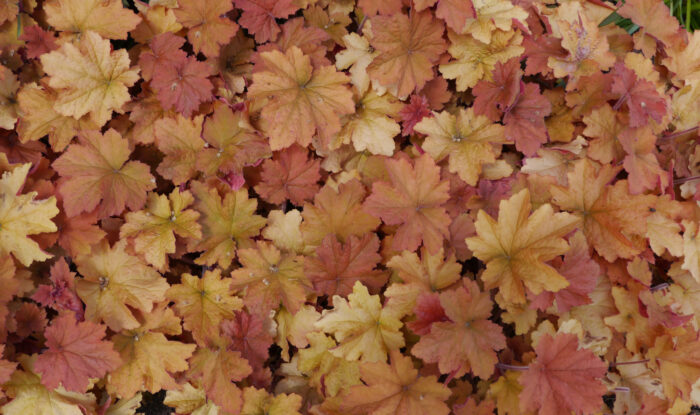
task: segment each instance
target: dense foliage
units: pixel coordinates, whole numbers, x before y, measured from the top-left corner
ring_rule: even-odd
[[[179,414],[357,415],[686,414],[700,401],[700,146],[700,32],[686,32],[697,20],[692,2],[653,0],[602,1],[504,0],[109,0],[0,0],[0,414],[113,415],[157,411],[154,395]]]

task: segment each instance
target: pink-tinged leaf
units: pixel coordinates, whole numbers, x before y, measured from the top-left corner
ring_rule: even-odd
[[[256,314],[250,314],[244,311],[236,311],[234,320],[229,320],[222,322],[221,326],[222,334],[229,337],[232,340],[229,346],[229,350],[240,352],[243,358],[247,360],[253,371],[250,376],[254,383],[259,387],[269,386],[271,379],[271,371],[264,365],[269,356],[268,350],[274,341],[273,335],[275,331],[271,326],[272,320],[268,318],[266,319]]]
[[[390,182],[378,181],[373,184],[372,193],[364,203],[365,212],[380,218],[388,225],[400,225],[395,233],[392,249],[414,251],[422,242],[432,254],[442,247],[444,239],[448,237],[450,220],[444,205],[449,198],[449,182],[440,180],[440,169],[428,154],[423,154],[412,162],[404,158],[398,159],[386,159],[385,165]]]
[[[476,12],[471,0],[440,0],[435,13],[438,18],[443,19],[448,27],[458,33],[462,33],[468,20],[476,17]]]
[[[422,336],[427,335],[430,331],[432,324],[436,322],[449,322],[450,320],[445,313],[445,311],[440,303],[440,299],[439,294],[434,292],[430,293],[426,292],[418,296],[414,310],[416,317],[416,319],[407,323],[406,324],[408,328],[418,335]]]
[[[427,98],[421,95],[415,95],[411,95],[409,104],[405,105],[399,112],[402,122],[403,127],[402,130],[402,135],[407,136],[414,133],[413,127],[425,117],[431,115],[431,113]]]
[[[551,104],[541,93],[537,84],[521,82],[521,89],[520,94],[515,103],[507,110],[503,120],[505,127],[506,138],[515,142],[516,148],[527,156],[533,156],[543,143],[547,143],[548,137],[544,117],[551,113]]]
[[[341,244],[333,233],[325,237],[316,251],[316,257],[309,256],[305,258],[305,272],[313,284],[315,292],[319,295],[325,294],[329,296],[337,295],[344,296],[350,294],[356,281],[360,281],[373,292],[377,292],[387,281],[387,274],[375,269],[377,264],[382,259],[378,253],[379,241],[375,233],[366,234],[361,238],[352,235]]]
[[[26,56],[31,59],[36,58],[45,53],[58,49],[58,45],[56,43],[56,39],[53,32],[45,31],[39,25],[30,26],[23,29],[23,32],[19,39],[26,42]]]
[[[522,411],[536,411],[541,415],[561,415],[573,412],[589,414],[597,413],[603,403],[602,396],[608,390],[600,380],[607,372],[608,364],[599,359],[594,353],[587,349],[579,349],[578,337],[574,334],[560,333],[553,337],[548,334],[542,335],[535,349],[537,357],[527,370],[520,376],[519,381],[523,388],[520,394],[520,407]]]
[[[631,194],[640,194],[647,190],[653,190],[659,187],[662,191],[670,184],[669,175],[659,164],[658,153],[656,146],[656,136],[648,126],[637,128],[628,128],[619,133],[617,138],[622,147],[627,154],[623,161],[623,167],[628,173],[629,190]]]
[[[505,63],[497,62],[494,68],[492,81],[482,80],[475,85],[472,92],[475,97],[473,107],[476,114],[484,115],[493,121],[500,120],[502,112],[511,106],[517,98],[520,92],[520,87],[522,72],[520,69],[520,62],[518,58],[513,58]]]
[[[567,313],[572,307],[591,303],[592,301],[589,295],[595,288],[598,277],[601,273],[598,264],[592,260],[586,238],[582,233],[578,232],[569,239],[570,249],[565,255],[563,261],[554,264],[559,273],[569,281],[569,286],[556,292],[544,291],[533,299],[531,306],[544,310],[548,308],[555,299],[559,313]]]
[[[82,393],[86,392],[91,377],[101,377],[118,367],[121,362],[119,354],[115,351],[111,342],[104,340],[106,326],[87,321],[77,322],[72,314],[63,314],[53,320],[51,326],[46,329],[45,333],[47,350],[37,358],[35,366],[36,371],[42,374],[42,383],[51,390],[62,384],[68,390]]]
[[[296,12],[299,8],[294,0],[234,0],[234,6],[244,11],[237,22],[255,36],[255,41],[259,44],[275,40],[281,29],[275,20],[279,18],[283,19]]]
[[[204,62],[197,61],[194,57],[190,56],[171,65],[165,66],[154,74],[151,85],[157,92],[157,96],[165,110],[174,108],[184,116],[189,118],[198,108],[201,103],[211,101],[213,97],[212,91],[213,85],[208,78],[212,73],[212,67]]]
[[[52,308],[58,311],[69,310],[74,312],[76,319],[83,320],[83,304],[76,293],[74,285],[75,273],[70,271],[68,265],[62,256],[51,268],[50,275],[51,285],[40,285],[35,293],[32,297],[33,300],[38,302],[43,306]]]
[[[262,198],[270,203],[278,204],[288,199],[295,205],[301,205],[306,201],[311,200],[318,191],[319,187],[318,182],[321,177],[320,172],[320,160],[310,157],[307,149],[297,145],[294,145],[276,153],[273,159],[264,160],[261,176],[262,182],[255,186],[255,190]]]
[[[181,48],[185,42],[184,38],[177,36],[170,32],[166,32],[155,36],[150,41],[150,51],[146,50],[142,52],[139,58],[139,65],[141,68],[141,74],[145,80],[151,80],[154,74],[169,67],[175,66],[187,59],[187,55]]]
[[[648,119],[651,118],[660,124],[667,111],[667,104],[665,98],[660,96],[654,85],[650,81],[638,78],[634,71],[626,67],[624,63],[619,62],[613,67],[614,79],[612,85],[612,92],[619,95],[618,103],[614,106],[617,110],[622,103],[626,104],[629,110],[630,119],[629,122],[631,127],[640,127],[648,124]]]

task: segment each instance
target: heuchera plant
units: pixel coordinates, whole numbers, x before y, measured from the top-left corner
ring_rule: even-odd
[[[700,402],[700,134],[700,32],[687,33],[662,0],[207,0],[0,0],[0,413],[7,415],[127,415],[165,405],[178,414],[357,415],[608,415],[686,415]]]

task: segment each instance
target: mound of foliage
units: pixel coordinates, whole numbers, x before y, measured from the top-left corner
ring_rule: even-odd
[[[139,0],[0,0],[0,412],[4,414],[108,415],[146,413],[278,415],[688,414],[700,400],[700,205],[700,32],[687,33],[662,0],[601,1],[489,0]],[[684,23],[689,27],[695,7],[687,3]]]

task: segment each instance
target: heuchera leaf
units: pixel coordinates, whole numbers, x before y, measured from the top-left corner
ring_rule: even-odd
[[[222,198],[215,188],[210,188],[203,184],[196,182],[191,186],[196,199],[195,207],[201,214],[202,240],[190,240],[189,249],[197,251],[206,251],[197,259],[198,263],[212,265],[216,263],[223,268],[228,268],[235,257],[237,248],[244,248],[252,246],[250,238],[257,235],[266,222],[264,218],[254,214],[257,206],[257,199],[249,199],[246,189],[228,193]]]
[[[530,192],[526,189],[499,203],[498,223],[481,209],[475,224],[478,236],[465,239],[467,244],[477,258],[485,262],[487,267],[481,276],[486,288],[498,287],[500,295],[509,303],[525,303],[525,288],[536,294],[546,291],[556,292],[568,286],[569,282],[546,262],[566,252],[570,247],[562,237],[575,228],[579,221],[576,216],[566,213],[555,213],[550,204],[543,204],[531,214]]]
[[[625,181],[618,181],[612,186],[605,186],[620,170],[605,164],[598,172],[590,160],[583,159],[576,162],[574,169],[568,175],[568,189],[557,185],[551,188],[554,203],[564,210],[572,212],[582,220],[582,228],[590,243],[598,253],[609,261],[613,261],[619,257],[630,258],[642,251],[644,243],[642,235],[646,233],[646,217],[651,213],[649,209],[655,198],[650,195],[629,195]]]
[[[90,130],[81,132],[78,144],[72,146],[53,163],[53,167],[64,179],[58,190],[63,198],[63,205],[68,216],[74,216],[84,211],[88,212],[99,206],[97,214],[101,217],[121,214],[126,207],[132,210],[139,210],[146,201],[146,193],[155,187],[155,178],[151,175],[148,165],[134,160],[128,161],[131,152],[127,140],[122,138],[117,131],[110,129],[103,135],[98,131]]]
[[[267,140],[253,128],[248,119],[248,114],[243,110],[234,111],[228,106],[220,102],[214,102],[214,113],[205,120],[201,137],[206,141],[204,150],[199,151],[196,158],[197,169],[208,175],[213,175],[219,170],[224,173],[237,173],[243,170],[244,166],[254,164],[260,160],[269,157],[271,153]]]
[[[360,238],[352,235],[342,244],[338,241],[335,235],[330,234],[325,237],[316,251],[316,257],[305,257],[304,271],[313,285],[316,292],[320,294],[346,296],[352,292],[352,287],[356,281],[360,281],[374,292],[378,291],[386,282],[387,278],[386,274],[375,268],[381,257],[377,252],[379,248],[379,239],[374,235],[368,234]]]
[[[361,376],[366,385],[353,386],[345,391],[339,396],[337,412],[329,405],[332,413],[352,414],[356,415],[363,414],[380,415],[378,414],[396,415],[400,414],[417,415],[428,413],[439,415],[447,415],[450,411],[445,402],[450,395],[449,389],[438,382],[435,376],[419,376],[418,370],[414,368],[412,358],[402,355],[397,351],[392,351],[390,355],[390,365],[382,362],[360,364]]]
[[[370,78],[391,90],[398,98],[404,98],[415,90],[420,90],[433,76],[432,68],[446,48],[445,42],[443,38],[444,27],[441,22],[433,20],[428,12],[412,13],[410,18],[400,12],[389,16],[378,16],[371,19],[373,28],[372,47],[380,53],[375,57],[367,68]]]
[[[213,58],[218,56],[221,45],[225,45],[236,33],[238,29],[238,25],[230,19],[220,16],[224,15],[232,9],[233,5],[230,0],[209,0],[205,1],[191,0],[178,0],[178,7],[174,11],[179,23],[188,28],[187,39],[193,47],[195,53],[201,52],[205,55]]]
[[[252,370],[246,360],[242,358],[239,352],[228,350],[225,343],[214,344],[210,347],[199,348],[191,358],[189,362],[190,367],[186,375],[193,379],[201,379],[202,385],[210,399],[224,410],[233,413],[238,413],[242,404],[242,391],[232,382],[241,380],[250,374]]]
[[[16,260],[26,267],[35,261],[44,261],[52,256],[43,251],[37,243],[28,236],[57,231],[56,225],[50,219],[58,214],[55,196],[42,200],[35,200],[37,193],[33,192],[22,194],[21,190],[25,183],[31,164],[27,163],[17,166],[11,171],[5,171],[0,179],[0,255],[12,254]]]
[[[166,335],[174,336],[181,334],[180,319],[174,315],[172,309],[166,308],[165,304],[161,304],[148,313],[144,313],[143,323],[114,335],[111,339],[116,349],[120,354],[123,364],[118,369],[111,373],[107,386],[107,390],[122,398],[132,397],[138,390],[146,390],[154,394],[162,389],[170,389],[177,388],[178,384],[173,377],[174,373],[181,372],[188,369],[188,359],[196,348],[195,344],[187,344],[166,338]],[[155,360],[153,356],[160,356]]]
[[[179,185],[194,177],[196,170],[196,165],[199,155],[204,148],[205,143],[201,136],[203,116],[199,116],[189,119],[178,115],[177,119],[169,118],[163,118],[157,121],[154,126],[155,143],[159,150],[165,154],[163,161],[158,165],[157,172],[163,177],[172,181],[175,185]]]
[[[362,203],[366,195],[366,191],[361,182],[354,180],[341,184],[335,189],[326,184],[315,196],[313,204],[306,203],[302,212],[303,222],[300,227],[305,241],[310,245],[319,246],[326,235],[335,234],[341,242],[351,235],[361,236],[376,229],[380,225],[380,220],[364,211],[362,207]]]
[[[556,300],[557,309],[563,313],[569,311],[572,307],[591,303],[592,301],[589,295],[595,288],[600,272],[600,268],[596,262],[591,259],[585,236],[579,231],[569,239],[570,249],[564,256],[563,260],[557,268],[560,274],[569,280],[569,285],[563,289],[553,293],[545,291],[540,294],[530,304],[544,310]]]
[[[522,72],[520,69],[520,63],[518,59],[511,59],[505,63],[497,62],[495,65],[491,81],[481,80],[474,86],[473,91],[475,98],[473,108],[475,113],[479,115],[484,115],[493,121],[500,120],[502,112],[510,108],[515,102],[521,91],[521,81]]]
[[[152,310],[154,302],[162,301],[169,286],[165,279],[156,271],[145,264],[140,260],[126,252],[126,241],[122,240],[110,248],[108,241],[104,240],[88,255],[80,256],[75,259],[80,274],[84,277],[76,282],[76,291],[86,305],[85,318],[92,321],[98,321],[103,320],[111,330],[134,329],[140,325],[134,314],[133,310],[138,310],[147,313]]]
[[[261,114],[263,119],[267,124],[264,130],[270,135],[270,146],[274,151],[291,146],[295,142],[304,147],[308,146],[314,133],[318,134],[321,143],[328,143],[331,136],[340,130],[340,115],[353,113],[355,109],[352,94],[346,85],[349,79],[345,74],[337,72],[332,66],[312,67],[310,58],[297,47],[293,46],[284,53],[277,51],[264,52],[260,54],[261,69],[253,74],[253,83],[249,89],[248,96],[255,99],[268,98],[268,103],[264,106]]]
[[[57,30],[75,33],[81,35],[88,31],[92,31],[107,39],[126,39],[129,32],[133,30],[142,19],[128,9],[123,7],[119,0],[49,0],[43,5],[47,18],[47,22]]]
[[[219,326],[222,320],[234,317],[234,310],[242,309],[243,301],[232,294],[230,278],[222,278],[220,269],[212,271],[206,271],[201,279],[189,274],[181,274],[182,283],[172,285],[166,293],[167,298],[175,303],[174,308],[184,321],[184,328],[192,333],[193,338],[200,344],[204,344],[211,339],[217,339],[219,335]]]
[[[197,61],[193,56],[187,56],[162,66],[158,66],[158,70],[154,74],[151,85],[157,92],[157,97],[165,109],[174,109],[187,118],[198,108],[201,103],[210,101],[213,97],[212,92],[213,85],[208,78],[212,73],[212,68],[204,62]]]
[[[457,173],[462,180],[472,186],[476,185],[484,164],[494,163],[501,152],[501,144],[505,142],[505,129],[499,124],[490,122],[488,118],[482,115],[476,115],[474,108],[465,110],[461,108],[455,116],[446,111],[435,113],[433,117],[425,119],[415,125],[414,130],[428,136],[421,147],[437,161],[447,157],[449,158],[448,164],[450,172]]]
[[[86,393],[90,378],[99,378],[118,367],[121,362],[119,355],[114,351],[112,343],[103,339],[106,331],[106,326],[93,323],[89,321],[78,322],[73,314],[67,313],[55,318],[45,332],[47,350],[40,354],[35,363],[36,372],[42,374],[42,384],[52,390],[61,384],[68,390]]]
[[[538,410],[541,415],[550,415],[561,414],[574,411],[581,413],[593,413],[599,409],[602,402],[602,396],[607,389],[600,380],[605,374],[607,370],[607,364],[601,360],[588,349],[578,349],[578,339],[575,334],[561,333],[553,337],[547,333],[541,337],[535,350],[537,357],[528,370],[520,376],[519,381],[523,388],[520,397],[520,408],[524,411],[531,411]]]
[[[285,18],[294,13],[299,8],[293,0],[234,0],[234,5],[238,8],[244,10],[238,22],[251,33],[255,35],[255,41],[260,44],[264,43],[270,40],[274,41],[281,30],[275,19]]]
[[[447,182],[440,180],[439,169],[430,155],[424,154],[412,163],[405,159],[386,159],[385,166],[391,182],[375,182],[372,187],[372,193],[365,202],[364,207],[367,212],[382,219],[386,224],[399,225],[393,240],[393,250],[414,250],[423,242],[430,252],[435,252],[441,247],[442,241],[448,234],[449,218],[443,205],[449,199]]]
[[[319,189],[318,182],[320,178],[320,161],[308,158],[308,150],[297,145],[293,145],[287,149],[277,152],[272,159],[265,160],[261,176],[262,182],[255,186],[255,191],[265,200],[274,204],[279,204],[286,200],[290,201],[295,205],[301,205],[306,201],[312,199]]]
[[[52,308],[58,311],[73,311],[78,321],[81,321],[83,317],[83,305],[76,292],[75,287],[75,273],[71,272],[64,258],[60,258],[57,262],[52,265],[50,272],[51,285],[40,285],[32,297],[33,300],[41,304]]]
[[[620,98],[614,107],[616,108],[623,103],[628,107],[630,116],[629,121],[631,127],[639,127],[647,124],[649,117],[659,124],[667,111],[667,107],[666,100],[658,94],[656,88],[652,83],[645,79],[639,79],[633,70],[626,67],[624,63],[619,62],[613,67],[614,79],[612,85],[612,92],[618,94]]]
[[[441,373],[449,373],[458,377],[470,371],[476,376],[483,378],[491,377],[498,359],[495,352],[506,347],[505,338],[499,326],[488,320],[493,305],[488,291],[481,292],[476,282],[464,278],[462,285],[453,290],[442,292],[439,296],[440,303],[449,320],[444,322],[434,322],[430,327],[430,331],[421,337],[419,342],[413,347],[411,353],[426,362],[437,363]]]
[[[280,303],[294,314],[305,301],[310,284],[303,270],[303,264],[300,257],[295,255],[283,254],[273,245],[266,242],[258,242],[255,248],[239,250],[238,254],[242,267],[232,272],[232,287],[237,291],[242,291],[245,304],[249,308],[263,315],[270,310],[276,309]]]
[[[243,398],[244,402],[240,414],[243,415],[257,415],[262,413],[268,415],[301,415],[300,411],[302,404],[302,400],[301,396],[294,394],[288,395],[283,393],[273,395],[263,389],[257,389],[253,387],[246,387],[243,392]]]
[[[435,292],[449,287],[460,278],[461,267],[453,254],[446,257],[442,249],[433,255],[423,247],[420,258],[414,252],[404,251],[400,254],[392,257],[386,265],[398,274],[402,283],[396,282],[386,289],[384,294],[388,298],[387,307],[392,308],[396,307],[404,312],[404,314],[409,314],[416,304],[417,299],[422,293]]]
[[[146,262],[161,270],[167,268],[167,254],[175,253],[175,234],[181,237],[195,239],[201,238],[201,228],[197,221],[200,215],[197,211],[187,208],[195,201],[190,191],[180,192],[177,187],[169,196],[153,193],[149,194],[146,208],[142,211],[130,212],[125,215],[126,223],[120,228],[120,237],[124,239],[128,238],[136,251],[142,254]]]
[[[98,125],[87,115],[77,120],[71,116],[67,116],[60,113],[53,107],[57,97],[57,93],[50,89],[41,87],[36,84],[27,84],[16,94],[20,110],[24,115],[17,124],[17,131],[21,142],[36,141],[47,135],[52,149],[57,152],[63,151],[80,130],[88,130],[97,129]]]
[[[333,333],[339,345],[331,350],[334,355],[350,360],[359,360],[373,362],[386,360],[387,352],[397,350],[405,345],[403,335],[399,330],[403,324],[394,313],[381,307],[379,295],[370,295],[366,287],[356,280],[352,293],[348,295],[348,300],[337,295],[333,297],[334,310],[324,310],[322,317],[314,326],[326,333]]]
[[[45,54],[40,57],[43,68],[49,76],[49,86],[57,90],[58,94],[54,109],[61,114],[78,119],[88,113],[99,127],[103,125],[111,118],[113,111],[122,112],[123,105],[131,99],[128,90],[139,79],[138,70],[129,68],[130,61],[126,50],[111,51],[110,42],[94,32],[88,31],[82,34],[77,44],[66,42],[58,50]],[[100,0],[94,0],[95,4]]]
[[[232,319],[225,320],[221,325],[221,330],[224,335],[231,339],[229,349],[235,351],[239,351],[253,369],[251,379],[254,383],[259,384],[269,385],[271,376],[270,369],[265,367],[265,363],[269,356],[268,351],[273,342],[273,337],[274,323],[272,319],[266,316],[262,316],[257,314],[250,314],[244,311],[237,311]]]
[[[550,102],[540,93],[539,86],[535,84],[521,82],[520,92],[513,105],[507,109],[503,119],[505,126],[505,134],[508,139],[515,142],[516,148],[527,156],[533,156],[542,144],[547,142],[548,136],[544,120],[544,117],[550,114],[552,107]]]

